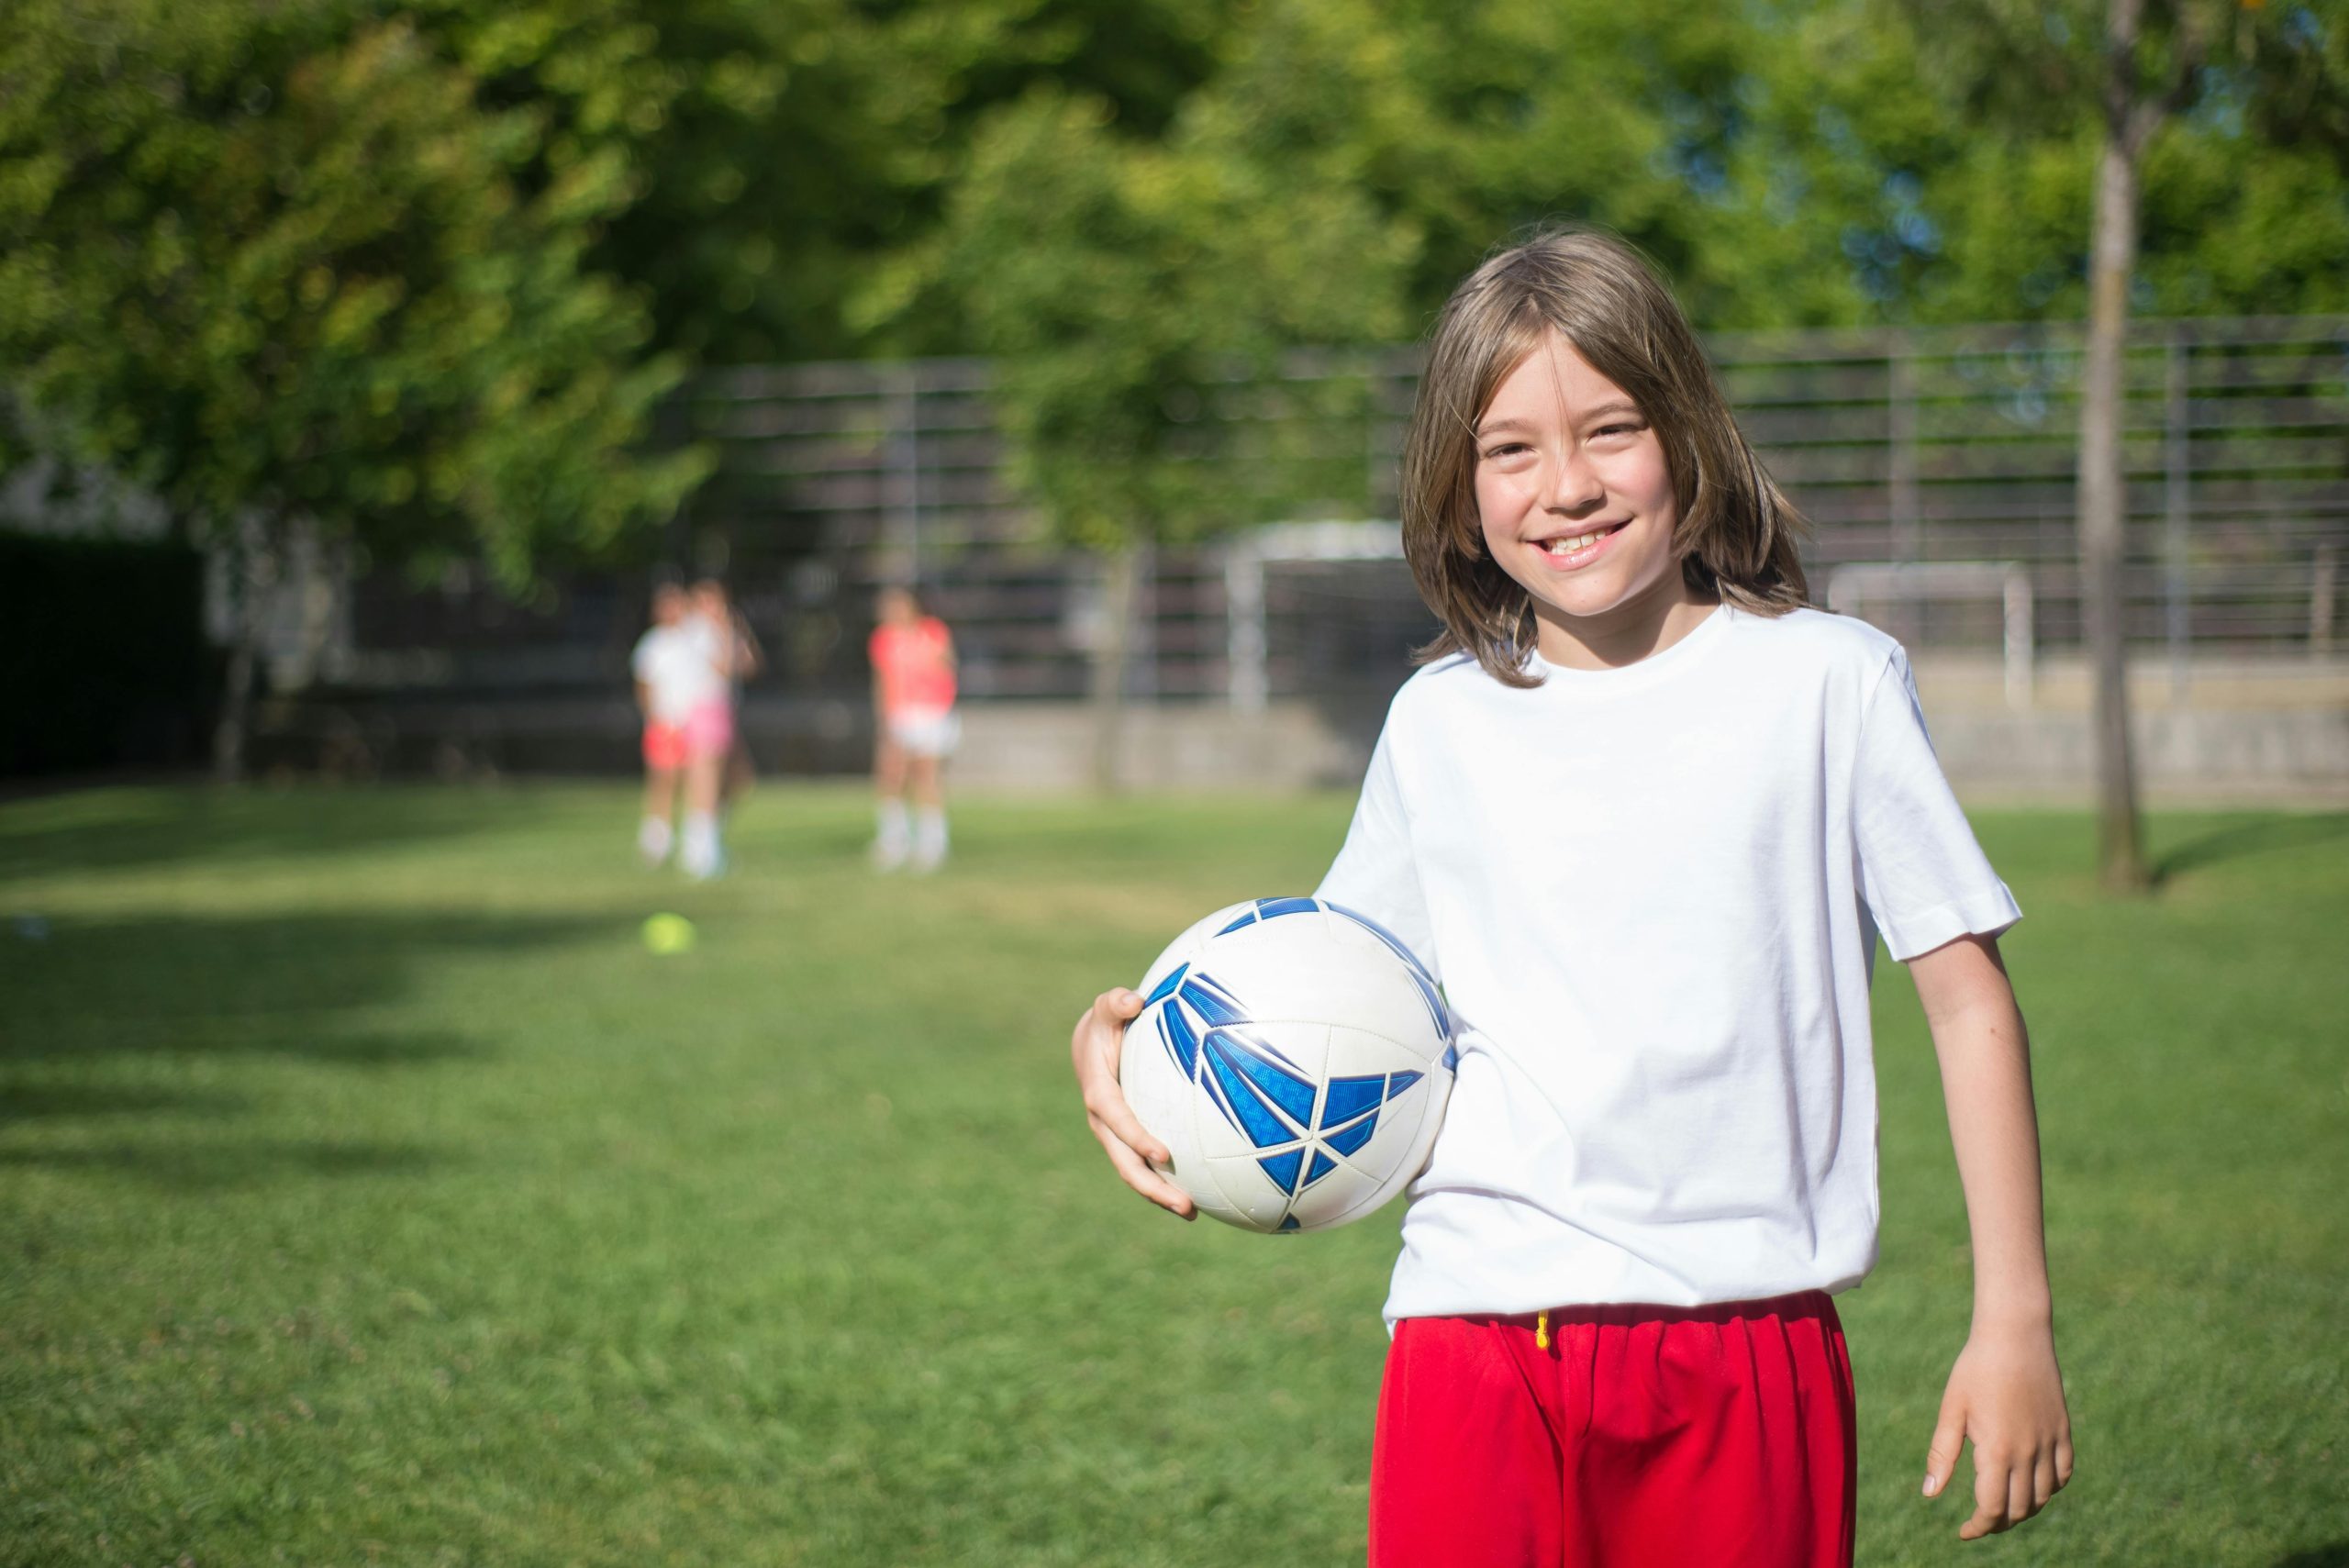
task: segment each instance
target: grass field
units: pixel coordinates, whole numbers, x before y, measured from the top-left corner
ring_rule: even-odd
[[[1358,1562],[1394,1213],[1332,1234],[1281,1240],[1165,1220],[1115,1184],[1081,1124],[1064,1063],[1070,1017],[1197,914],[1235,897],[1309,887],[1342,834],[1347,800],[971,805],[958,817],[958,861],[928,883],[872,878],[858,860],[865,809],[852,790],[767,788],[745,808],[734,878],[696,888],[632,865],[627,795],[587,788],[265,793],[106,791],[0,806],[0,1564],[1060,1564],[1280,1568]],[[2349,1562],[2349,816],[2176,816],[2153,822],[2162,893],[2120,905],[2089,891],[2084,819],[2042,813],[1982,816],[1984,841],[2031,913],[2007,948],[2037,1042],[2060,1329],[2082,1468],[2051,1514],[2006,1539],[1962,1548],[1959,1499],[1919,1500],[1923,1446],[1969,1304],[1963,1220],[1928,1043],[1898,968],[1878,975],[1886,1233],[1879,1272],[1842,1303],[1858,1364],[1864,1433],[1860,1562],[2338,1568]],[[654,957],[638,925],[664,907],[697,922],[694,951]]]

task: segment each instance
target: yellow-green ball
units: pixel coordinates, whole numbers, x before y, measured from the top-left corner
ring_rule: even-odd
[[[696,929],[687,918],[673,913],[657,913],[648,917],[641,926],[641,937],[645,947],[655,955],[668,956],[685,952],[692,948],[696,940]]]

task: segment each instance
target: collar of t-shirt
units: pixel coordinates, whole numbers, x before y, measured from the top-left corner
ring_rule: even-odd
[[[1527,672],[1542,679],[1544,689],[1584,695],[1613,695],[1643,688],[1668,677],[1695,661],[1725,635],[1735,611],[1725,602],[1675,642],[1630,664],[1595,670],[1555,664],[1542,658],[1538,650],[1529,653]]]

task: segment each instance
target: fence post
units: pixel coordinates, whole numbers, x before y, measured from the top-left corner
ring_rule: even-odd
[[[1159,579],[1157,551],[1152,544],[1137,545],[1132,609],[1135,639],[1130,653],[1130,692],[1139,699],[1155,704],[1159,695]]]
[[[1227,692],[1232,710],[1251,714],[1263,712],[1268,698],[1264,590],[1264,579],[1263,559],[1252,543],[1237,539],[1227,546],[1225,560],[1225,601],[1227,623]]]
[[[2317,545],[2312,562],[2309,646],[2311,657],[2321,658],[2332,654],[2333,642],[2332,633],[2340,550],[2332,542]]]
[[[2026,712],[2032,706],[2035,667],[2034,599],[2027,569],[2020,562],[2007,565],[2001,579],[2004,689],[2009,707]]]
[[[892,400],[895,438],[889,444],[890,489],[895,496],[896,549],[903,556],[905,575],[908,582],[919,583],[921,571],[921,527],[919,407],[921,361],[909,360],[902,365]]]
[[[2173,705],[2183,701],[2190,678],[2190,611],[2188,575],[2191,515],[2190,481],[2190,427],[2188,369],[2188,351],[2182,328],[2171,330],[2165,354],[2165,628]]]
[[[1904,332],[1894,335],[1887,348],[1887,470],[1891,558],[1898,563],[1911,563],[1920,559],[1920,528],[1917,441],[1917,398],[1911,343]],[[1895,613],[1899,617],[1896,633],[1906,643],[1920,640],[1923,630],[1920,606],[1903,601]]]

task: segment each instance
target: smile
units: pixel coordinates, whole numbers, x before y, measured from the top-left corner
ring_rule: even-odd
[[[1609,542],[1628,525],[1625,521],[1587,526],[1576,533],[1531,541],[1550,566],[1569,570],[1578,568],[1595,560],[1605,551]]]

